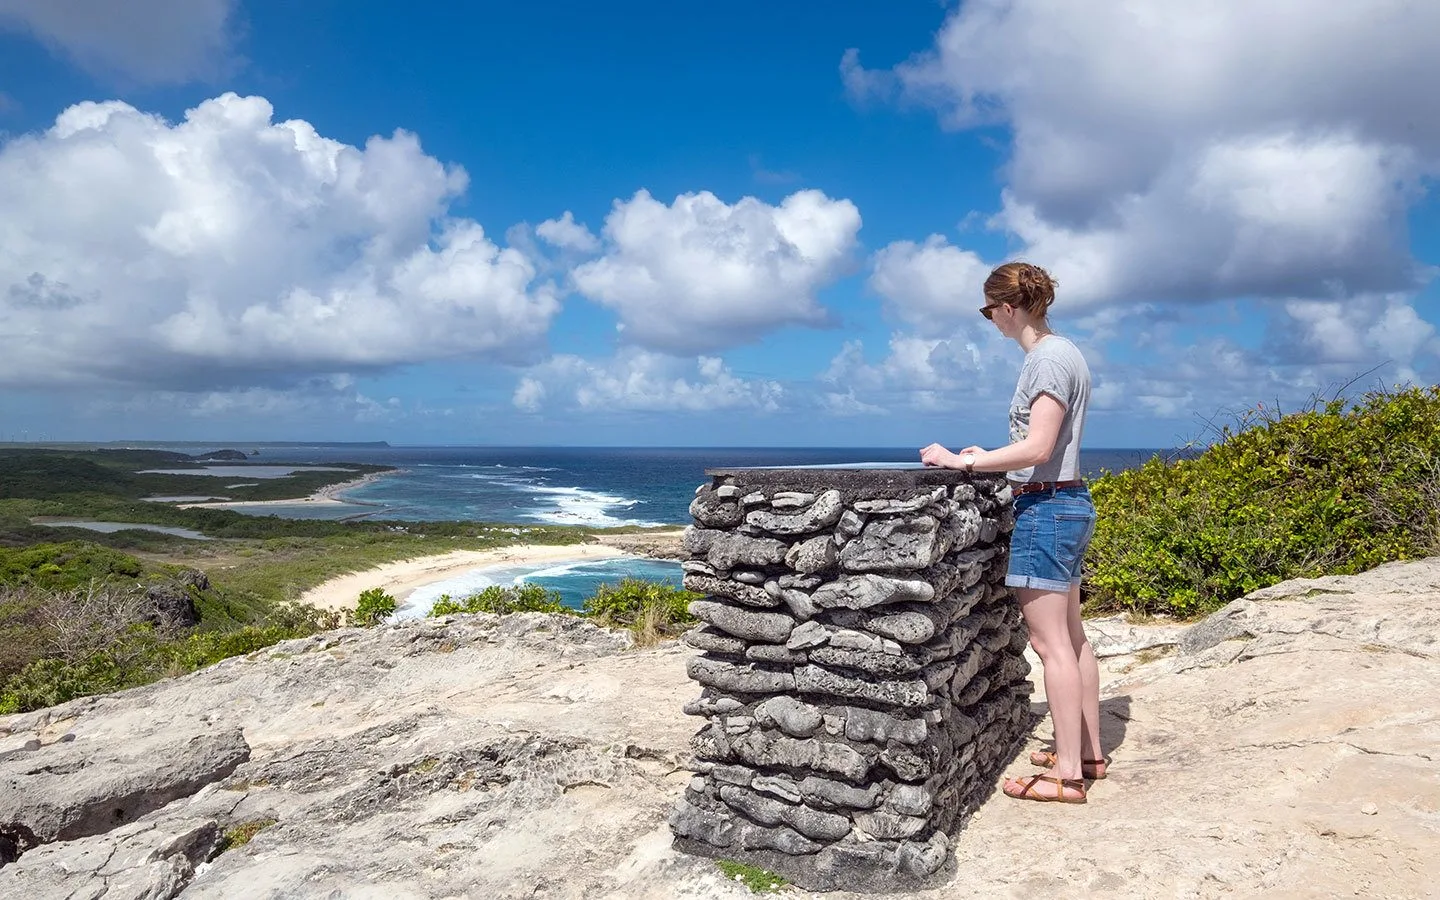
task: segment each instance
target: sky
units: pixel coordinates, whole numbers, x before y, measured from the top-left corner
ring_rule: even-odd
[[[651,2],[448,3],[365,0],[0,0],[0,440],[383,440],[402,445],[904,446],[1000,444],[1022,351],[977,314],[989,269],[1014,258],[1045,266],[1059,283],[1051,324],[1084,350],[1095,379],[1085,441],[1091,447],[1169,447],[1213,440],[1219,427],[1337,395],[1440,381],[1440,91],[1440,4],[1418,0],[1213,0],[1204,4],[1011,0],[686,4]]]

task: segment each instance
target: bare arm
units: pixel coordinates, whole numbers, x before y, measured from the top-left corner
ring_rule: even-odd
[[[921,451],[922,462],[931,465],[960,469],[966,468],[960,459],[967,453],[975,453],[974,471],[1001,472],[1012,471],[1047,462],[1053,454],[1064,418],[1065,409],[1058,400],[1048,394],[1041,394],[1032,402],[1028,436],[1021,441],[993,450],[987,451],[976,446],[968,447],[958,453],[952,453],[938,444],[932,444]]]

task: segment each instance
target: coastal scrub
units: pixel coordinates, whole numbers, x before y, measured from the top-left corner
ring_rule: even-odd
[[[1099,521],[1086,563],[1084,586],[1088,611],[1125,610],[1192,617],[1203,615],[1251,591],[1291,578],[1356,573],[1386,562],[1440,554],[1440,385],[1368,393],[1356,404],[1337,399],[1289,414],[1259,406],[1243,414],[1235,428],[1223,427],[1215,443],[1194,459],[1152,459],[1137,469],[1104,475],[1091,486]]]

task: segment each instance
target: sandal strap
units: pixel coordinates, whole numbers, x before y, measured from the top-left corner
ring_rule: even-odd
[[[1067,787],[1078,790],[1081,798],[1087,796],[1083,779],[1065,779],[1042,774],[1036,774],[1026,779],[1020,779],[1016,781],[1022,785],[1022,796],[1045,801],[1062,801],[1066,799],[1064,792]],[[1040,780],[1056,784],[1058,788],[1057,793],[1053,796],[1042,794],[1034,791],[1034,787]]]
[[[1058,756],[1055,751],[1047,750],[1042,750],[1033,752],[1032,756],[1044,757],[1046,765],[1052,767],[1056,765],[1058,761]],[[1109,765],[1108,757],[1098,759],[1082,759],[1080,764],[1093,766],[1100,765]]]

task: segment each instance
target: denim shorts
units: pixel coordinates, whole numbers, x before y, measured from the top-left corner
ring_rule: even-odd
[[[1015,524],[1011,537],[1009,565],[1006,580],[1006,586],[1054,591],[1067,591],[1081,580],[1081,570],[1086,549],[1094,533],[1096,514],[1087,487],[1083,486],[1020,495],[1014,502]]]

